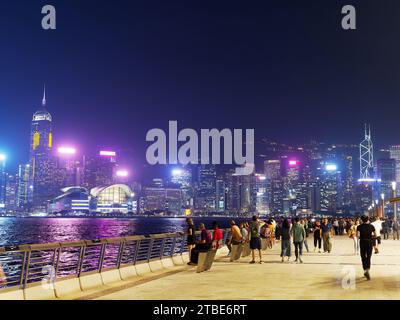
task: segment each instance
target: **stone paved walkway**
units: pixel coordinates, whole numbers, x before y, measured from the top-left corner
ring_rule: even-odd
[[[237,262],[231,263],[228,258],[222,257],[215,262],[211,271],[199,274],[195,273],[195,268],[185,268],[183,271],[106,295],[97,297],[97,299],[201,299],[299,299],[400,299],[400,241],[384,240],[382,244],[380,253],[372,256],[371,281],[367,281],[363,276],[360,256],[353,255],[353,241],[346,236],[334,237],[333,244],[333,253],[327,254],[310,252],[303,255],[304,264],[286,263],[281,263],[279,254],[280,250],[280,242],[271,250],[267,250],[264,259],[265,263],[253,265],[249,264],[250,258],[243,258]],[[312,245],[312,236],[308,241]]]

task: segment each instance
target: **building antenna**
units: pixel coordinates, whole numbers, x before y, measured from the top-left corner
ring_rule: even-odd
[[[44,89],[43,93],[42,106],[45,107],[46,107],[46,86],[44,83]]]

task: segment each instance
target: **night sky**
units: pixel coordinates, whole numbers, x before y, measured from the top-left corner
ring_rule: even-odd
[[[105,148],[130,148],[136,158],[145,160],[145,133],[152,128],[167,128],[168,120],[178,120],[179,128],[255,128],[257,140],[266,137],[288,143],[308,142],[311,138],[332,143],[358,143],[362,137],[363,122],[371,122],[375,144],[379,147],[400,142],[399,110],[400,92],[400,2],[396,0],[368,1],[309,0],[245,1],[205,0],[113,1],[83,0],[43,1],[27,0],[9,1],[0,2],[0,108],[1,112],[0,137],[0,150],[7,153],[12,166],[28,160],[30,119],[41,103],[43,82],[46,82],[48,109],[52,114],[55,144],[75,144],[82,153]],[[341,7],[347,4],[355,5],[357,10],[357,31],[344,31],[341,27]],[[41,30],[41,7],[50,3],[57,8],[57,31]]]

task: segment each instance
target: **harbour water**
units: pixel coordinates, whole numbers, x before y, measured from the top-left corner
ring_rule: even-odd
[[[185,219],[181,218],[138,217],[136,218],[37,218],[18,218],[2,217],[0,220],[0,246],[11,246],[23,244],[44,243],[72,241],[79,240],[89,240],[103,238],[119,237],[133,235],[146,235],[155,233],[178,232],[184,231],[186,227]],[[207,228],[211,228],[212,222],[217,221],[222,229],[229,226],[230,218],[195,218],[194,221],[197,227],[200,222],[205,223]]]

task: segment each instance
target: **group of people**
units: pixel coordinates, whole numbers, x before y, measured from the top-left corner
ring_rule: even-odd
[[[308,241],[309,235],[313,235],[314,252],[322,253],[332,253],[334,236],[346,235],[353,241],[354,255],[360,254],[364,271],[364,275],[369,281],[370,277],[369,273],[372,253],[379,254],[379,247],[381,243],[381,234],[387,240],[392,232],[394,240],[398,240],[400,230],[398,222],[390,219],[382,221],[378,216],[370,219],[367,215],[360,218],[351,218],[331,219],[325,218],[318,220],[296,217],[292,219],[288,218],[262,220],[254,215],[251,220],[242,222],[238,226],[234,220],[230,220],[230,235],[226,244],[230,252],[233,245],[249,244],[252,255],[251,264],[256,263],[256,256],[258,252],[258,263],[263,263],[262,242],[266,241],[267,247],[272,248],[279,240],[281,244],[281,250],[280,254],[282,263],[291,259],[293,243],[296,263],[302,263],[303,247],[310,253]],[[187,240],[190,254],[190,264],[197,264],[199,252],[209,250],[214,242],[218,249],[224,236],[215,221],[213,224],[213,233],[208,232],[202,222],[199,226],[201,233],[200,240],[196,240],[194,223],[192,219],[188,218]]]

